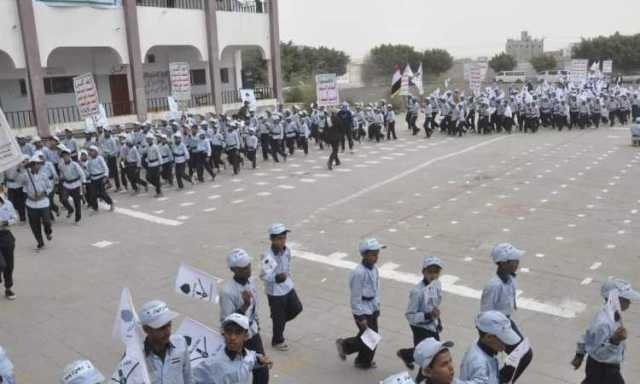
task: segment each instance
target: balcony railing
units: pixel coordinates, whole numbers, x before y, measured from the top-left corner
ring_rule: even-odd
[[[33,111],[16,111],[12,112],[4,112],[10,127],[15,129],[31,127],[36,125],[35,115],[34,115]]]
[[[208,94],[196,95],[192,95],[190,100],[186,103],[188,108],[192,108],[204,106],[214,106],[213,98],[212,94]],[[169,111],[169,105],[167,97],[161,97],[159,98],[151,98],[147,99],[147,106],[148,112],[154,112]]]
[[[67,106],[61,107],[49,108],[47,111],[49,124],[57,124],[75,122],[84,120],[81,117],[77,106]],[[110,117],[135,114],[135,107],[134,102],[130,101],[128,102],[108,103],[104,103],[105,112],[107,117]]]
[[[154,7],[169,8],[192,9],[204,9],[203,4],[203,0],[137,0],[137,5],[141,6]]]
[[[222,90],[222,99],[224,104],[231,104],[243,102],[239,90],[229,89],[231,90]],[[256,100],[260,100],[273,98],[273,89],[270,87],[259,87],[254,89]]]
[[[243,1],[237,0],[217,0],[217,10],[220,11],[238,12],[249,13],[268,13],[268,1],[266,0],[263,1],[259,0],[247,0]]]

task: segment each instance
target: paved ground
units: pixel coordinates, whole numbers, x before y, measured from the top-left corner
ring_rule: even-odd
[[[432,140],[410,137],[403,128],[398,142],[358,145],[355,154],[342,154],[343,165],[331,173],[325,167],[327,152],[314,151],[306,158],[298,153],[285,164],[261,163],[259,170],[245,170],[235,179],[227,172],[216,180],[181,192],[167,191],[161,200],[146,196],[116,195],[119,211],[86,218],[79,228],[63,220],[55,224],[54,241],[41,253],[33,252],[34,242],[26,226],[16,228],[17,245],[16,302],[0,301],[0,339],[17,365],[19,383],[53,383],[66,363],[85,355],[110,374],[123,348],[110,336],[121,287],[129,287],[138,306],[148,299],[163,298],[180,312],[215,328],[219,309],[174,294],[173,281],[181,261],[228,279],[224,261],[227,251],[242,246],[255,256],[268,245],[266,228],[277,220],[292,226],[290,241],[294,249],[294,279],[306,310],[286,329],[292,350],[286,354],[268,350],[277,363],[272,373],[274,383],[373,383],[404,369],[394,351],[410,344],[410,331],[403,316],[411,283],[418,281],[419,263],[425,254],[438,255],[447,265],[442,280],[447,291],[442,308],[445,329],[443,337],[457,342],[454,353],[456,367],[475,335],[473,319],[479,307],[479,292],[495,270],[488,255],[493,244],[507,240],[528,251],[518,278],[522,291],[516,319],[533,343],[535,359],[521,383],[579,383],[583,375],[569,367],[576,340],[598,308],[600,283],[609,276],[619,276],[640,284],[638,261],[640,210],[638,187],[640,150],[629,146],[628,130],[603,128],[596,130],[456,138],[437,135]],[[390,247],[381,254],[382,290],[381,345],[377,354],[378,368],[364,373],[337,359],[333,342],[335,338],[355,333],[348,305],[348,272],[359,260],[356,250],[358,239],[373,235]],[[629,383],[640,381],[640,311],[636,305],[626,314],[625,323],[630,331],[625,375]],[[269,340],[271,324],[264,295],[261,311],[264,338]]]

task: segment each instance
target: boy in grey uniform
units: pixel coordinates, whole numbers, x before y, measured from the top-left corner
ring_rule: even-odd
[[[356,368],[365,369],[375,368],[376,364],[373,360],[376,351],[371,349],[361,340],[361,336],[368,328],[378,333],[378,322],[380,302],[379,271],[375,265],[378,260],[380,250],[386,248],[373,238],[360,241],[359,251],[363,261],[350,273],[351,308],[359,333],[354,337],[336,339],[336,345],[339,357],[344,361],[347,355],[358,353],[354,363]]]

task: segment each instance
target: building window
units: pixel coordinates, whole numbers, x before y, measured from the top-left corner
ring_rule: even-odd
[[[27,96],[27,88],[25,79],[21,79],[19,80],[20,94],[22,97]]]
[[[154,54],[148,54],[147,57],[147,63],[154,63],[156,62],[156,58]]]
[[[224,85],[225,84],[229,83],[229,68],[222,68],[220,71],[221,81]]]
[[[74,93],[74,88],[73,77],[69,76],[63,77],[53,77],[45,78],[44,80],[45,94],[65,94]]]
[[[195,69],[197,70],[192,70],[190,71],[191,79],[191,85],[206,85],[206,71],[203,69]]]

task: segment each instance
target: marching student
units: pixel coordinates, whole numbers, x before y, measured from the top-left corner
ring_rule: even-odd
[[[138,149],[134,144],[134,141],[130,138],[126,138],[126,147],[122,148],[123,152],[124,152],[122,157],[124,162],[127,175],[127,177],[131,183],[132,189],[132,194],[138,194],[138,184],[142,185],[147,192],[148,188],[148,183],[140,178],[140,170],[142,163],[142,157]]]
[[[72,159],[77,162],[78,160],[79,152],[79,147],[76,140],[73,137],[73,132],[69,129],[65,129],[64,134],[65,135],[63,141],[62,139],[62,144],[64,144],[64,146],[70,150]]]
[[[245,142],[246,154],[248,160],[251,161],[252,167],[254,170],[256,167],[256,158],[258,143],[258,139],[256,135],[255,129],[253,127],[249,129],[249,135],[245,138]]]
[[[589,326],[583,338],[578,344],[578,348],[572,364],[576,370],[580,367],[586,354],[588,355],[586,367],[586,377],[582,384],[624,384],[625,382],[622,376],[621,367],[624,359],[625,349],[625,341],[627,337],[627,330],[622,321],[622,312],[628,310],[632,301],[640,301],[640,293],[634,290],[629,283],[621,279],[609,279],[602,285],[601,292],[605,304],[595,316]],[[613,311],[606,305],[612,291],[616,294],[619,300],[620,311]]]
[[[75,224],[79,223],[81,219],[82,195],[82,185],[86,182],[85,173],[80,165],[76,161],[72,160],[70,149],[65,147],[61,148],[62,160],[59,165],[60,173],[60,177],[62,182],[61,201],[62,204],[67,211],[67,219],[75,212]],[[73,207],[69,204],[68,197],[72,198],[74,205]]]
[[[7,384],[16,384],[16,381],[14,372],[14,368],[13,364],[7,355],[6,352],[2,346],[0,346],[0,383]]]
[[[336,339],[336,345],[339,357],[344,361],[348,355],[357,353],[354,363],[356,368],[365,369],[375,368],[377,364],[373,361],[375,350],[371,350],[361,339],[362,334],[368,329],[378,332],[378,322],[380,303],[379,271],[375,265],[378,261],[380,250],[386,248],[375,239],[371,238],[360,242],[359,251],[363,261],[350,273],[350,297],[352,313],[359,333],[354,337]]]
[[[510,367],[506,366],[500,369],[497,354],[501,352],[505,352],[508,345],[514,345],[519,343],[522,339],[511,326],[512,322],[500,311],[489,311],[481,312],[477,317],[475,322],[479,336],[478,341],[471,345],[464,356],[461,365],[459,379],[465,383],[499,384],[504,383],[510,383],[511,379],[500,379],[504,376],[503,373]]]
[[[103,157],[99,155],[99,151],[96,145],[89,148],[89,153],[90,157],[87,163],[87,170],[89,174],[90,180],[87,199],[90,207],[97,213],[98,211],[98,199],[101,199],[110,206],[110,211],[114,211],[115,207],[113,201],[106,191],[104,182],[109,176],[109,169]]]
[[[222,332],[226,346],[209,359],[207,359],[193,370],[193,380],[194,384],[249,384],[251,372],[261,369],[269,369],[272,365],[271,360],[264,356],[246,348],[245,345],[249,337],[250,323],[247,317],[238,313],[232,313],[223,320],[222,327]]]
[[[265,354],[262,340],[259,333],[258,304],[257,288],[254,281],[251,277],[251,258],[245,250],[241,249],[234,249],[227,257],[227,263],[233,274],[232,280],[228,280],[224,285],[220,297],[220,320],[223,325],[230,314],[237,313],[246,316],[249,322],[248,335],[248,339],[245,344],[245,348],[264,356]],[[264,368],[259,368],[254,370],[253,375],[253,384],[266,384],[269,380],[268,370]]]
[[[4,194],[0,194],[0,282],[4,279],[5,295],[6,299],[11,300],[16,300],[16,294],[12,291],[13,284],[15,238],[9,228],[17,222],[17,216],[11,201],[8,200]]]
[[[145,160],[146,158],[146,178],[147,182],[154,186],[156,193],[154,197],[162,197],[161,183],[160,178],[160,171],[162,156],[159,149],[154,140],[154,136],[151,132],[146,135],[146,142],[147,144]]]
[[[288,230],[284,224],[277,223],[270,225],[269,234],[271,245],[261,257],[262,269],[260,276],[264,283],[271,314],[273,331],[271,344],[274,349],[281,351],[287,351],[289,347],[284,336],[286,323],[296,318],[303,310],[302,305],[294,288],[294,284],[291,275],[291,264],[292,258],[290,250],[286,245]],[[265,269],[268,264],[275,265],[275,268]]]
[[[52,240],[51,216],[49,211],[50,203],[48,197],[49,192],[53,189],[53,185],[48,177],[41,168],[43,164],[43,160],[38,155],[34,155],[31,159],[29,164],[29,168],[22,177],[22,186],[27,198],[26,200],[27,214],[30,226],[37,243],[37,249],[44,248],[44,243],[42,235],[43,228],[48,241]]]
[[[180,335],[171,335],[172,323],[180,314],[170,310],[166,303],[159,300],[154,300],[146,303],[140,308],[140,321],[146,336],[144,343],[144,354],[151,382],[155,384],[163,383],[168,384],[193,384],[190,356],[190,352],[185,337]]]
[[[440,259],[436,257],[429,256],[424,258],[422,265],[422,271],[423,279],[410,291],[408,307],[405,314],[410,326],[413,336],[413,342],[414,348],[401,349],[397,351],[397,355],[411,371],[414,367],[414,361],[413,356],[415,346],[427,338],[431,337],[437,340],[441,340],[439,335],[442,330],[442,325],[439,308],[442,298],[442,290],[439,278],[443,265]],[[415,381],[418,383],[424,378],[420,371]]]
[[[442,342],[434,338],[426,338],[417,345],[413,357],[414,361],[418,364],[420,371],[420,375],[424,377],[424,381],[416,381],[417,384],[465,384],[453,378],[455,373],[452,356],[450,349],[454,347],[454,343],[450,341]]]
[[[186,145],[182,141],[182,134],[178,131],[174,136],[174,143],[172,147],[172,154],[174,161],[176,181],[179,189],[184,189],[183,179],[189,182],[193,185],[193,178],[186,175],[186,165],[190,159],[190,154]]]
[[[19,164],[11,168],[4,172],[4,181],[7,188],[7,197],[14,207],[18,214],[21,222],[22,223],[26,221],[26,209],[25,202],[26,198],[22,188],[21,180],[26,171],[25,169],[28,165],[30,157],[27,155],[23,155],[23,161]]]
[[[387,117],[387,140],[391,140],[393,136],[393,140],[397,140],[396,132],[395,127],[396,119],[396,115],[392,105],[390,104],[386,107],[388,108]]]
[[[161,156],[161,173],[162,179],[166,181],[170,186],[173,186],[173,175],[174,161],[172,148],[169,144],[167,135],[163,134],[160,134],[159,137],[160,142],[159,149]]]
[[[506,344],[505,349],[507,353],[511,353],[524,339],[520,331],[511,317],[517,308],[516,299],[516,293],[517,291],[515,277],[518,270],[520,258],[525,254],[525,251],[520,250],[508,243],[500,243],[494,247],[491,253],[494,262],[498,267],[496,275],[487,284],[482,292],[481,301],[481,311],[498,311],[505,315],[509,320],[511,324],[511,328],[520,336],[520,341],[514,344]],[[533,353],[531,347],[521,360],[519,366],[515,369],[512,367],[506,367],[501,373],[504,377],[509,378],[513,377],[512,381],[514,384],[531,362],[533,357]]]
[[[104,130],[104,136],[99,139],[99,146],[100,152],[104,158],[108,167],[109,175],[105,181],[109,184],[109,179],[113,178],[116,186],[115,192],[119,192],[121,189],[120,179],[118,166],[119,146],[114,137],[112,137],[112,132],[109,127]]]

